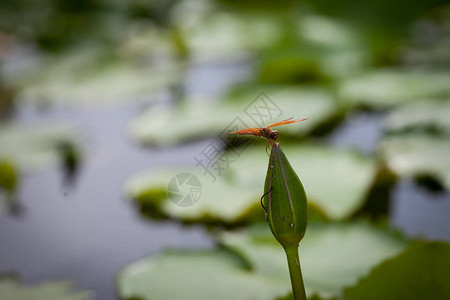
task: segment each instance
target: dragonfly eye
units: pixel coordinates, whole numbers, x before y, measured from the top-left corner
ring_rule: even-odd
[[[276,140],[278,138],[279,134],[277,130],[273,130],[271,133],[271,139]]]

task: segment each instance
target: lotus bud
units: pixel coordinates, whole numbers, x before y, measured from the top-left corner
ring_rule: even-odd
[[[266,211],[266,218],[270,228],[274,236],[277,240],[285,249],[291,247],[297,247],[305,233],[307,225],[307,198],[302,183],[290,164],[282,150],[279,143],[275,142],[272,147],[266,177],[264,190],[265,192],[262,201]]]

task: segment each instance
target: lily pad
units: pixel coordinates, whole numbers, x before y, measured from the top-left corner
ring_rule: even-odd
[[[120,272],[117,280],[119,295],[126,299],[194,299],[198,300],[207,299],[278,299],[288,294],[291,289],[285,254],[265,223],[247,230],[235,232],[225,232],[219,235],[221,244],[226,247],[217,250],[185,251],[170,251],[133,263]],[[316,293],[320,296],[327,297],[339,296],[344,287],[354,283],[362,276],[368,273],[372,267],[384,260],[397,254],[407,245],[392,235],[364,223],[350,224],[336,224],[312,223],[309,228],[305,238],[300,244],[300,259],[308,295]]]
[[[428,299],[443,300],[450,299],[450,286],[447,281],[450,276],[450,244],[442,242],[416,244],[411,246],[398,256],[383,263],[374,269],[367,277],[363,279],[355,286],[345,290],[343,299],[348,300],[354,300],[361,299],[370,300],[375,299],[398,300],[405,300],[414,299],[423,300]]]
[[[177,107],[152,107],[141,115],[133,120],[130,125],[130,133],[132,137],[145,145],[163,147],[168,147],[181,143],[205,137],[218,136],[234,118],[238,109],[234,109],[230,106],[216,104],[211,102],[205,103],[187,103]]]
[[[416,102],[396,108],[391,112],[388,115],[385,122],[387,131],[394,132],[403,132],[418,131],[448,135],[450,134],[450,103],[449,98],[445,100],[428,100]]]
[[[228,224],[234,224],[255,219],[259,220],[263,219],[262,209],[259,202],[262,193],[268,158],[263,145],[259,147],[248,148],[240,156],[234,155],[231,151],[226,154],[230,162],[228,170],[224,170],[221,174],[215,173],[217,177],[215,181],[199,167],[195,169],[191,166],[163,169],[157,169],[136,176],[129,181],[126,186],[126,191],[142,209],[150,214],[160,214],[188,222],[216,222]],[[310,145],[304,144],[299,146],[283,146],[283,150],[302,181],[306,191],[310,205],[315,207],[331,219],[343,219],[349,216],[362,206],[375,174],[375,161],[352,152],[343,150],[334,150],[324,146]],[[199,201],[194,205],[187,207],[180,207],[169,201],[167,191],[169,181],[176,175],[184,172],[191,173],[198,177],[202,185],[202,193]]]
[[[285,126],[279,128],[280,132],[287,133],[298,137],[306,135],[319,125],[334,117],[337,112],[336,104],[333,98],[323,90],[295,88],[282,86],[275,87],[271,86],[260,86],[235,92],[220,101],[214,102],[201,99],[188,99],[186,103],[175,107],[152,107],[130,123],[130,134],[142,143],[148,145],[165,147],[195,139],[216,136],[225,131],[231,131],[233,125],[240,127],[259,127],[290,117],[309,118],[309,120],[297,126]],[[258,108],[262,116],[251,115]],[[264,114],[267,118],[261,118]]]
[[[290,156],[285,149],[286,155],[289,155],[289,160],[299,176],[306,190],[309,201],[317,205],[332,219],[341,220],[350,216],[362,206],[366,198],[367,194],[373,183],[376,174],[376,164],[373,159],[361,155],[355,152],[346,150],[338,150],[323,146],[321,147],[312,146],[308,147],[303,145],[298,150],[294,150]]]
[[[438,97],[448,97],[450,94],[450,72],[444,72],[419,71],[399,70],[379,70],[344,81],[341,86],[339,91],[340,97],[345,103],[365,106],[375,108],[387,108],[402,104],[427,98]]]
[[[60,104],[81,105],[110,104],[151,99],[149,96],[161,91],[165,91],[180,77],[176,76],[182,67],[176,64],[168,53],[167,47],[163,47],[165,55],[160,54],[161,49],[147,49],[146,56],[141,53],[137,46],[131,45],[132,41],[124,40],[120,49],[107,49],[99,47],[78,47],[72,50],[56,55],[40,58],[36,63],[29,67],[13,71],[6,72],[6,81],[18,88],[17,99],[22,102],[39,105]],[[167,43],[162,41],[160,35],[152,34],[151,41],[155,44],[162,45]],[[136,60],[147,62],[137,64]]]
[[[78,143],[78,138],[75,129],[71,126],[59,124],[42,124],[33,126],[29,125],[12,125],[3,126],[0,130],[0,158],[11,161],[21,170],[34,170],[42,167],[60,162],[62,157],[61,146],[69,144],[73,145]]]
[[[214,61],[228,61],[239,60],[246,58],[260,50],[270,47],[279,40],[283,32],[282,22],[270,15],[247,14],[241,16],[222,11],[214,11],[213,13],[209,7],[210,12],[199,16],[195,19],[191,16],[185,17],[189,13],[183,12],[183,17],[176,20],[182,34],[195,62]],[[189,7],[189,2],[184,4]],[[266,34],[259,34],[262,32]]]
[[[396,255],[405,248],[406,243],[393,235],[364,223],[346,224],[339,224],[311,223],[308,227],[306,234],[299,247],[301,265],[307,294],[311,296],[315,294],[325,298],[338,297],[344,287],[355,284],[361,277],[367,274],[375,266],[386,259]],[[290,290],[290,282],[285,253],[280,246],[274,239],[267,226],[257,226],[245,231],[228,232],[221,235],[221,243],[247,260],[255,273],[262,274],[280,280],[285,283],[286,293]]]
[[[177,169],[157,169],[137,176],[129,181],[126,188],[129,194],[140,208],[143,213],[155,217],[168,217],[178,219],[184,222],[193,223],[193,222],[210,223],[236,224],[249,218],[252,219],[251,214],[256,212],[260,220],[264,218],[262,209],[258,201],[258,193],[253,187],[245,189],[242,185],[237,188],[234,184],[237,179],[231,179],[237,175],[231,170],[222,173],[222,177],[213,182],[211,177],[205,176],[200,169],[184,168],[181,167]],[[187,173],[193,175],[201,181],[201,196],[197,203],[191,206],[178,206],[170,201],[168,197],[168,186],[169,183],[177,174]]]
[[[429,135],[423,134],[412,134],[389,136],[383,140],[380,146],[380,154],[383,160],[385,160],[388,166],[392,171],[400,176],[408,178],[414,178],[422,176],[429,176],[437,180],[447,189],[450,189],[450,161],[449,157],[450,149],[450,143],[448,139]]]
[[[196,300],[208,299],[225,300],[233,299],[240,300],[248,300],[252,299],[271,300],[285,293],[285,285],[279,280],[250,272],[248,268],[238,256],[226,251],[212,251],[182,252],[168,252],[133,263],[122,270],[117,279],[119,295],[125,299],[141,299],[162,300],[173,299]]]
[[[369,60],[367,49],[365,49],[361,38],[353,28],[339,21],[324,17],[305,15],[298,19],[294,30],[287,28],[283,34],[283,42],[279,43],[278,47],[274,46],[263,53],[257,69],[257,75],[260,82],[271,83],[292,83],[322,81],[346,77],[358,73],[367,66]]]
[[[38,78],[21,90],[18,96],[20,101],[31,103],[55,104],[64,103],[80,105],[93,104],[111,104],[122,102],[149,98],[148,95],[159,91],[160,92],[168,88],[173,82],[175,72],[173,67],[159,66],[155,66],[151,68],[137,68],[131,64],[123,63],[116,63],[106,67],[97,69],[91,73],[76,77],[60,76],[55,78],[51,76]]]
[[[231,103],[246,103],[245,112],[252,116],[254,122],[247,125],[252,126],[259,125],[264,126],[272,123],[265,120],[261,115],[275,116],[273,119],[277,121],[287,117],[302,118],[308,118],[308,120],[297,126],[283,126],[275,128],[284,136],[300,137],[308,134],[324,123],[327,123],[340,116],[342,113],[334,96],[324,89],[311,87],[295,87],[284,85],[254,85],[249,87],[241,88],[232,91],[225,97],[224,101]]]
[[[361,36],[355,28],[339,19],[326,17],[323,15],[312,14],[296,19],[299,38],[307,41],[310,43],[315,43],[335,50],[344,49],[357,49],[361,50],[362,44]]]
[[[14,278],[8,277],[0,277],[0,299],[17,300],[88,300],[92,298],[89,292],[75,290],[71,282],[63,281],[58,281],[41,283],[37,285],[27,286],[20,284]]]

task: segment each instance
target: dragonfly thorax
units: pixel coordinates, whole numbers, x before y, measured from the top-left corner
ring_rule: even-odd
[[[263,129],[262,127],[259,133],[259,136],[263,137],[269,140],[277,140],[279,134],[277,130],[273,130],[269,128],[265,127]]]

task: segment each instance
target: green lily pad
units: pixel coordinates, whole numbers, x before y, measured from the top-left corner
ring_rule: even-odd
[[[354,300],[361,299],[370,300],[375,299],[398,300],[407,300],[412,299],[423,300],[428,299],[443,300],[450,299],[450,286],[447,279],[450,278],[450,244],[442,242],[434,242],[432,243],[424,243],[411,246],[398,256],[383,263],[374,269],[368,276],[363,279],[355,286],[345,290],[343,299],[348,300]]]
[[[131,264],[121,271],[117,279],[119,295],[125,299],[198,299],[278,299],[288,294],[291,289],[285,253],[275,240],[266,224],[262,224],[248,230],[235,232],[224,232],[218,236],[225,249],[201,251],[169,251]],[[371,268],[382,261],[399,253],[405,247],[405,243],[390,234],[364,223],[350,224],[336,224],[314,223],[309,227],[306,235],[300,246],[300,259],[308,295],[315,293],[322,297],[339,296],[345,286],[353,284],[361,277],[368,273]]]
[[[392,171],[400,176],[408,178],[416,178],[422,176],[429,176],[437,180],[447,189],[450,189],[450,161],[449,157],[450,149],[450,143],[448,139],[424,134],[409,134],[397,136],[389,136],[383,140],[380,146],[380,155],[386,162],[388,166]]]
[[[360,49],[362,45],[360,34],[353,27],[339,19],[326,17],[323,15],[312,14],[296,19],[298,32],[297,33],[301,39],[313,43],[327,47],[334,50],[345,49]]]
[[[448,97],[450,94],[450,73],[440,72],[423,71],[379,70],[344,81],[341,86],[339,91],[340,97],[345,103],[366,106],[376,108],[388,108],[397,105],[432,97]]]
[[[416,102],[396,108],[391,112],[388,115],[385,122],[387,130],[393,132],[420,131],[444,134],[450,134],[450,101],[426,100],[424,101]]]
[[[305,188],[309,201],[317,205],[332,219],[341,220],[350,216],[362,206],[369,190],[372,185],[375,178],[376,168],[376,162],[371,158],[365,157],[355,152],[346,150],[338,150],[327,147],[310,147],[300,146],[298,150],[294,150],[291,155],[286,149],[285,154],[289,156],[289,160],[299,176]]]
[[[127,193],[140,207],[143,211],[150,214],[167,216],[187,222],[216,222],[228,224],[234,224],[246,221],[263,219],[263,211],[259,202],[262,193],[268,158],[263,145],[246,149],[239,157],[228,151],[227,156],[230,161],[229,169],[223,171],[220,176],[211,169],[217,177],[215,181],[199,167],[195,169],[191,166],[163,169],[157,169],[136,176],[129,181],[126,186]],[[324,146],[310,145],[305,144],[298,146],[283,146],[283,150],[302,181],[306,191],[310,204],[318,209],[331,219],[343,219],[348,217],[361,207],[375,175],[375,162],[371,159],[363,157],[353,152],[342,150],[333,150]],[[169,181],[176,175],[184,172],[195,174],[202,184],[200,200],[194,205],[187,207],[180,207],[168,200],[167,190]]]
[[[232,130],[229,126],[234,124],[240,127],[260,127],[289,117],[304,118],[310,118],[306,122],[296,125],[279,127],[280,132],[300,137],[305,135],[324,122],[335,116],[336,112],[336,104],[332,97],[327,93],[321,90],[286,87],[260,86],[236,92],[217,102],[209,101],[201,101],[201,99],[189,99],[186,103],[176,107],[153,107],[131,122],[130,129],[131,136],[146,145],[165,147],[195,139],[211,136],[217,136],[223,132]],[[268,113],[269,117],[262,120],[258,117],[251,115],[258,105],[263,105],[261,100],[268,105],[271,111],[265,111],[264,108],[259,108],[262,114]],[[250,116],[243,111],[249,112]]]
[[[130,133],[133,138],[146,145],[165,147],[172,146],[176,144],[210,136],[219,135],[233,119],[237,110],[233,110],[232,106],[220,105],[209,102],[207,103],[194,103],[184,104],[178,107],[152,107],[141,115],[133,120],[130,125]]]
[[[0,277],[0,299],[17,300],[86,300],[91,299],[90,293],[73,289],[72,282],[62,281],[58,281],[41,283],[37,285],[27,286],[20,284],[14,278],[8,277]]]
[[[0,130],[0,158],[10,161],[16,165],[21,170],[31,170],[38,169],[50,164],[54,164],[61,161],[61,146],[70,144],[73,145],[78,143],[78,138],[75,129],[71,126],[59,124],[43,124],[35,126],[27,125],[14,125],[3,126]]]
[[[211,8],[205,8],[210,11],[205,14],[199,15],[195,18],[187,13],[183,12],[183,18],[176,20],[177,25],[180,29],[194,61],[226,61],[242,59],[254,54],[258,51],[269,47],[279,40],[283,30],[282,23],[277,19],[270,15],[264,14],[248,14],[241,16],[222,11],[211,11]],[[259,34],[262,32],[266,34]]]
[[[99,47],[79,47],[61,54],[43,58],[31,68],[13,72],[6,72],[6,81],[18,88],[17,99],[22,102],[40,105],[59,104],[83,105],[104,104],[112,104],[145,99],[149,99],[148,95],[160,91],[164,91],[178,79],[177,75],[181,67],[174,62],[166,46],[162,46],[163,49],[147,49],[146,56],[142,55],[143,50],[133,44],[133,39],[124,40],[120,49],[107,49]],[[164,45],[168,42],[161,39],[161,34],[153,34],[147,37],[155,44]],[[138,59],[150,61],[146,64],[135,64]]]
[[[125,299],[142,299],[161,300],[174,299],[195,300],[210,299],[225,300],[234,299],[239,300],[262,299],[271,300],[285,293],[285,285],[275,278],[271,278],[250,272],[241,259],[235,255],[226,251],[212,251],[182,252],[168,252],[133,263],[120,272],[117,280],[119,296]]]
[[[343,288],[356,283],[358,279],[365,275],[375,266],[386,259],[396,255],[405,248],[406,243],[393,235],[364,223],[346,224],[339,224],[311,223],[307,229],[306,234],[299,247],[300,255],[300,261],[307,294],[311,296],[315,294],[325,298],[336,297],[340,295]],[[285,283],[286,293],[290,291],[290,284],[289,275],[284,251],[274,239],[267,226],[257,226],[250,229],[236,232],[229,232],[222,234],[220,240],[222,244],[248,261],[255,273],[262,274],[280,280]]]
[[[305,15],[298,19],[294,29],[289,28],[283,32],[283,40],[278,47],[274,46],[265,51],[257,67],[258,81],[266,83],[292,83],[322,81],[345,77],[358,73],[368,65],[368,51],[364,47],[361,38],[353,28],[342,22],[328,18],[310,15]]]
[[[237,188],[234,184],[237,180],[232,178],[237,175],[231,170],[222,174],[224,176],[213,182],[211,177],[205,176],[200,169],[188,168],[168,169],[159,169],[139,175],[129,181],[126,188],[129,194],[140,207],[144,214],[148,214],[153,217],[169,217],[181,220],[190,223],[196,222],[234,224],[239,223],[247,219],[253,219],[252,214],[256,214],[261,221],[264,218],[262,209],[258,201],[258,192],[253,188],[242,188],[242,185]],[[200,179],[201,185],[201,193],[200,200],[192,206],[178,206],[169,200],[168,195],[168,185],[172,178],[181,173],[186,173],[191,174]],[[225,179],[227,177],[231,179]]]
[[[342,114],[337,104],[336,99],[327,91],[319,88],[309,87],[295,87],[284,85],[256,85],[243,88],[238,88],[227,95],[223,101],[234,104],[241,103],[246,103],[246,111],[263,126],[270,124],[269,122],[258,119],[258,113],[265,114],[269,112],[265,109],[269,107],[275,116],[280,112],[280,116],[274,118],[274,122],[288,117],[301,118],[308,118],[308,120],[297,125],[292,125],[276,127],[281,136],[285,136],[300,137],[308,134],[324,123],[328,122]],[[247,125],[252,126],[258,125],[253,122]],[[247,122],[252,122],[247,119],[242,118]],[[270,103],[275,103],[275,107]]]
[[[34,103],[32,102],[47,104],[63,103],[76,104],[108,104],[134,100],[148,98],[148,94],[167,89],[173,81],[175,70],[171,67],[136,68],[130,64],[119,63],[94,71],[90,74],[85,74],[81,76],[73,78],[65,76],[45,78],[45,77],[36,79],[21,90],[18,96],[20,101],[28,103]]]

